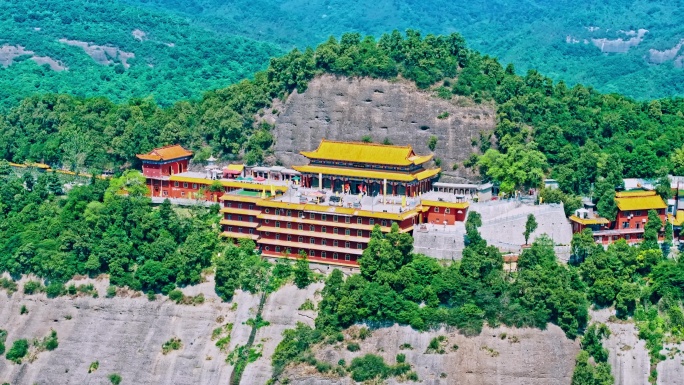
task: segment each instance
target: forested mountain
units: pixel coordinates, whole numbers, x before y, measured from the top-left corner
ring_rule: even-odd
[[[250,76],[267,65],[269,57],[281,52],[276,46],[232,35],[214,33],[167,13],[150,11],[117,1],[81,0],[48,1],[44,0],[13,0],[0,2],[0,109],[4,110],[26,97],[38,93],[65,93],[78,96],[105,96],[114,101],[120,102],[130,98],[151,96],[162,105],[169,105],[177,100],[197,98],[206,90],[223,87]]]
[[[331,35],[338,37],[345,32],[355,31],[376,36],[394,30],[418,29],[426,33],[444,34],[459,32],[479,51],[498,57],[502,63],[512,63],[523,72],[533,67],[556,81],[562,79],[572,85],[579,83],[591,85],[604,92],[616,92],[638,98],[656,98],[684,94],[682,82],[684,51],[680,43],[684,36],[684,8],[681,0],[670,1],[660,0],[650,1],[614,0],[598,2],[580,2],[565,0],[542,2],[531,0],[498,0],[482,2],[448,1],[382,0],[349,2],[337,0],[285,1],[263,0],[246,1],[204,0],[125,0],[133,3],[179,14],[223,33],[235,33],[278,44],[286,48],[315,46]]]

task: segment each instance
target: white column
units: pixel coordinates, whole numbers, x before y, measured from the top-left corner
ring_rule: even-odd
[[[322,178],[322,173],[319,173],[318,175],[319,187],[318,185],[319,190],[322,190],[323,189]]]

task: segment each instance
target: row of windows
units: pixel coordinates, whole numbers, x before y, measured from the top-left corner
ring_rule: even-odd
[[[315,225],[308,225],[308,231],[315,232],[316,230]],[[347,237],[351,235],[352,230],[348,229],[344,229],[344,233]],[[356,230],[356,236],[360,237],[364,236],[362,230]],[[327,233],[327,226],[321,226],[321,233]],[[275,221],[275,228],[281,228],[281,224],[279,221]],[[292,229],[292,222],[286,222],[286,228]],[[339,228],[335,227],[333,229],[333,234],[339,234]],[[298,224],[298,230],[304,230],[304,224]],[[269,220],[265,220],[266,225],[270,223]]]
[[[435,213],[439,213],[440,212],[440,208],[438,207],[434,207],[434,211]],[[450,214],[450,208],[445,208],[444,213],[446,214]]]
[[[198,184],[196,183],[192,183],[192,189],[198,189]],[[190,183],[184,182],[183,183],[183,188],[188,188],[189,184]],[[174,187],[179,187],[180,185],[181,184],[177,181],[174,182]]]
[[[309,237],[297,236],[297,242],[304,243],[308,240],[308,243],[313,244],[319,244],[323,246],[327,246],[329,241],[323,238],[318,242],[317,241],[318,238],[313,237]],[[344,245],[345,248],[351,248],[355,245],[357,249],[363,249],[363,243],[359,243],[346,241],[345,240]],[[291,235],[287,235],[275,234],[275,239],[280,241],[283,237],[288,241],[293,241],[294,237]],[[336,247],[340,247],[341,241],[336,240],[332,240],[332,246]]]
[[[282,248],[279,246],[275,246],[275,251],[278,252],[286,252],[291,255],[289,248]],[[308,254],[309,257],[316,257],[318,253],[314,250],[309,250],[307,254]],[[319,256],[325,260],[328,256],[327,252],[323,251],[321,251]],[[339,258],[339,254],[337,253],[332,253],[332,259],[334,260],[338,260]],[[347,262],[351,260],[351,258],[350,254],[346,254],[345,253],[344,258]],[[267,251],[270,251],[270,246],[266,246],[263,248]]]
[[[237,234],[238,233],[243,233],[243,229],[244,228],[238,227],[236,229]],[[233,232],[233,228],[232,226],[228,226],[226,229],[226,231],[231,232]],[[250,228],[249,230],[248,228],[248,232],[244,232],[245,233],[254,234],[254,229]]]
[[[293,210],[275,209],[275,215],[286,216],[293,216]],[[320,214],[318,219],[322,221],[327,221],[327,214]],[[344,223],[352,223],[351,216],[344,216]],[[313,213],[309,213],[308,218],[312,220],[316,220],[317,214]],[[339,215],[332,215],[333,222],[340,222]],[[303,219],[306,217],[302,211],[297,211],[297,216]],[[356,224],[363,224],[363,220],[362,217],[356,217]],[[382,220],[380,224],[385,227],[389,224],[387,220]],[[376,221],[372,218],[369,218],[368,221],[370,225],[374,225]],[[265,208],[263,213],[269,214],[271,209]]]
[[[247,206],[249,210],[254,210],[254,204],[248,204],[248,206]],[[243,209],[243,203],[237,203],[237,208],[239,209]],[[230,207],[229,205],[228,207]]]
[[[232,214],[225,214],[225,219],[228,220],[233,220],[233,218],[238,221],[243,221],[243,216],[241,215],[236,215],[234,218]],[[249,222],[254,222],[254,217],[252,216],[247,216],[248,223]]]

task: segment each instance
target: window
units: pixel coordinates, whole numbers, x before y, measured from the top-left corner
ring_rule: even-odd
[[[304,213],[302,211],[298,211],[297,214],[298,217],[303,218],[304,218]]]
[[[636,223],[635,225],[637,230],[638,229],[640,228],[640,223]]]
[[[338,241],[336,240],[333,241],[333,246],[336,247],[338,246]]]
[[[351,223],[351,217],[345,217],[345,223]]]
[[[361,243],[357,243],[357,249],[361,249],[363,248],[363,244]]]
[[[313,231],[315,231],[315,227],[314,225],[310,225],[309,227],[309,231],[315,232]]]
[[[363,235],[363,231],[361,230],[357,230],[357,235],[358,237],[362,237]]]
[[[164,190],[163,192],[163,196],[168,196],[168,191]]]
[[[265,246],[265,250],[268,251],[270,250],[270,246]]]
[[[625,240],[630,240],[630,235],[625,235]]]
[[[375,219],[371,218],[369,220],[369,225],[374,225],[374,220]]]
[[[386,220],[382,220],[381,224],[384,228],[385,227],[387,226],[387,222]]]
[[[338,254],[336,253],[333,254],[333,259],[336,260],[338,259]]]
[[[345,259],[346,261],[350,261],[350,256],[349,254],[345,254]]]
[[[193,189],[197,189],[198,188],[196,183],[193,183],[192,186]]]
[[[249,204],[249,206],[248,206],[250,210],[253,210],[254,208],[254,204]]]
[[[179,187],[179,182],[175,181],[177,182],[174,182],[174,187]]]
[[[325,259],[326,257],[326,253],[327,252],[323,251],[321,253],[321,258]]]
[[[291,222],[287,222],[287,228],[290,229],[292,228],[292,223]]]
[[[232,226],[228,226],[227,229],[228,232],[232,232]]]
[[[435,207],[434,210],[435,213],[439,213],[439,207]]]
[[[287,235],[287,241],[292,241],[292,236],[291,235]]]
[[[311,244],[315,244],[315,239],[314,237],[310,237],[310,242]]]
[[[242,203],[238,203],[237,207],[238,209],[242,209],[243,204]]]
[[[321,245],[325,246],[326,244],[327,246],[327,240],[325,239],[321,239]]]
[[[181,196],[185,196],[185,192],[183,192],[185,191],[181,192]]]
[[[326,221],[327,219],[327,215],[325,214],[321,214],[321,219],[322,221]]]
[[[309,252],[309,256],[312,257],[316,256],[315,255],[315,251],[314,250],[310,250]]]
[[[249,223],[250,222],[254,222],[254,217],[250,216],[248,218]]]
[[[622,228],[624,229],[629,228],[629,222],[623,222],[622,224]]]
[[[309,216],[309,218],[313,220],[315,219],[315,215],[314,213],[310,213]]]
[[[275,237],[276,240],[280,240],[280,234],[276,234]]]
[[[350,248],[351,244],[350,246],[350,242],[346,241],[348,242],[345,242],[345,248]]]
[[[231,214],[226,214],[225,217],[226,220],[231,220]]]
[[[634,212],[634,215],[637,216],[641,216],[642,214],[640,210],[638,210]]]
[[[281,249],[280,246],[276,246],[275,249],[276,252],[280,252]]]
[[[291,210],[287,210],[287,216],[292,216],[292,211]]]
[[[298,226],[298,230],[303,230],[303,224],[299,224]]]
[[[334,229],[333,227],[333,234],[337,234],[339,233],[339,229],[335,227]]]
[[[238,215],[237,218],[238,221],[242,221],[242,215]]]
[[[304,242],[304,238],[301,236],[298,237],[298,242],[302,243]]]
[[[359,217],[357,219],[357,224],[362,224],[362,219],[363,218]]]
[[[183,188],[188,188],[188,183],[186,182],[183,183]]]
[[[346,229],[345,231],[345,235],[349,236],[350,234],[350,229]]]
[[[268,208],[266,208],[265,210],[265,214],[266,212],[267,214],[270,213],[270,209]]]
[[[321,232],[324,233],[328,232],[327,231],[327,228],[324,226],[321,227]]]
[[[266,219],[264,222],[264,223],[269,224],[270,222],[270,220]]]
[[[450,214],[450,208],[445,208],[445,214]]]
[[[250,228],[249,231],[250,234],[254,234],[254,229]]]
[[[338,215],[334,215],[333,217],[333,221],[336,222],[338,222],[339,218]]]
[[[280,228],[280,222],[278,221],[275,222],[275,227],[278,228]]]

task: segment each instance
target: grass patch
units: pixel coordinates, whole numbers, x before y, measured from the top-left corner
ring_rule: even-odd
[[[13,280],[6,278],[2,277],[4,278],[0,278],[0,289],[2,289],[6,290],[9,295],[10,295],[17,291],[17,284]]]
[[[165,355],[175,350],[180,350],[182,347],[182,343],[180,339],[176,337],[174,337],[162,344],[162,353]]]

